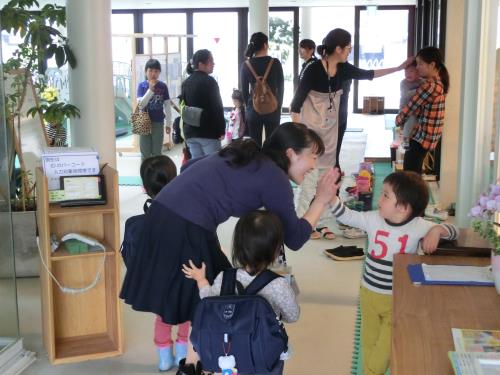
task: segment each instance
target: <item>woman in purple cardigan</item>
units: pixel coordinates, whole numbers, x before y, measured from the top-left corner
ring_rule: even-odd
[[[191,259],[198,266],[205,262],[207,279],[212,283],[217,274],[231,265],[220,248],[216,233],[217,226],[232,216],[239,217],[248,212],[264,207],[278,216],[282,222],[285,234],[285,244],[293,250],[298,250],[309,238],[311,232],[324,209],[328,206],[335,194],[333,172],[325,174],[318,184],[316,196],[309,209],[302,218],[298,218],[295,211],[290,180],[297,184],[301,183],[307,173],[314,169],[317,159],[324,151],[323,143],[316,133],[300,123],[285,123],[280,126],[265,143],[261,150],[253,140],[239,140],[232,143],[216,154],[192,160],[186,166],[184,171],[164,188],[155,198],[146,215],[144,227],[138,241],[138,248],[127,270],[120,296],[136,310],[151,312],[161,316],[165,323],[174,324],[191,320],[199,299],[196,282],[185,278],[180,268]]]

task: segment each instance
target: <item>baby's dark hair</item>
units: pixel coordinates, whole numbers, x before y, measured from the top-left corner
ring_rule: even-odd
[[[410,219],[423,215],[429,201],[429,190],[427,184],[418,173],[410,171],[400,171],[389,174],[383,182],[390,185],[396,197],[397,204],[409,205],[411,209]]]
[[[417,64],[416,59],[412,59],[414,60],[409,64],[407,65],[405,69],[412,68],[416,68]]]
[[[162,155],[158,155],[147,158],[143,161],[140,168],[140,174],[144,188],[149,196],[153,198],[159,193],[164,186],[168,184],[171,180],[177,176],[177,170],[175,164],[168,156]]]
[[[280,219],[274,214],[268,211],[259,210],[248,213],[241,217],[238,221],[234,230],[232,263],[236,267],[244,267],[252,276],[263,271],[275,261],[283,245],[283,228]]]
[[[155,69],[161,71],[161,66],[160,62],[156,59],[150,59],[146,62],[145,67],[145,71],[146,73],[147,69]]]

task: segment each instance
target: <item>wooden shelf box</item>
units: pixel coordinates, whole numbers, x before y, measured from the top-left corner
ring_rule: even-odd
[[[105,166],[102,173],[105,179],[107,198],[107,205],[63,208],[55,204],[49,204],[47,179],[39,167],[36,172],[37,186],[37,217],[42,258],[48,269],[63,287],[82,288],[92,283],[98,271],[101,270],[101,277],[95,287],[80,293],[63,293],[42,264],[40,275],[42,296],[43,341],[51,363],[57,364],[104,358],[123,354],[122,316],[121,305],[118,297],[120,285],[119,224],[118,175],[113,168]],[[103,265],[103,255],[102,251],[79,254],[70,254],[63,248],[51,252],[50,237],[54,233],[58,239],[71,231],[95,238],[106,247],[106,256]]]

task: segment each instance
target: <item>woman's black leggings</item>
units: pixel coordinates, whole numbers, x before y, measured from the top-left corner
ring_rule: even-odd
[[[421,144],[412,139],[410,140],[409,149],[405,153],[404,158],[403,169],[406,171],[413,171],[421,175],[422,171],[423,162],[428,151],[421,146]]]
[[[263,127],[265,130],[265,136],[267,140],[270,137],[272,133],[280,124],[280,117],[281,107],[279,110],[269,114],[261,115],[257,113],[251,107],[247,113],[246,124],[249,130],[249,134],[252,139],[254,139],[259,146],[262,146],[262,133]]]

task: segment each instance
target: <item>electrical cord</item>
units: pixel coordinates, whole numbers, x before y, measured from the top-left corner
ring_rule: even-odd
[[[43,258],[39,243],[39,237],[37,237],[37,246],[41,261],[43,266],[47,272],[51,277],[56,284],[63,293],[72,294],[77,294],[85,292],[93,288],[97,285],[101,278],[102,272],[103,272],[106,258],[106,252],[105,247],[99,243],[95,244],[102,249],[103,253],[102,262],[100,267],[98,270],[94,279],[91,283],[86,286],[79,288],[67,287],[62,285],[53,274],[49,269]]]

